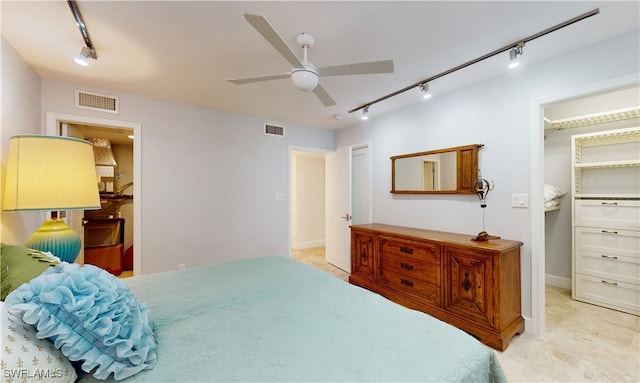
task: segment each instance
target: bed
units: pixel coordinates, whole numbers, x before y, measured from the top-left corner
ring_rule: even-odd
[[[126,378],[125,382],[299,381],[341,381],[504,382],[506,378],[493,351],[462,331],[425,314],[402,307],[378,295],[347,283],[325,272],[295,260],[280,256],[269,256],[124,279],[130,289],[151,315],[157,357],[152,368],[144,369]],[[80,382],[99,381],[92,374],[78,372]]]

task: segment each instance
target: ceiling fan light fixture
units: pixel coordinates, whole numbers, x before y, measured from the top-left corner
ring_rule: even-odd
[[[310,91],[316,88],[319,82],[319,78],[318,74],[314,71],[307,68],[297,68],[292,70],[291,79],[295,87],[300,90],[305,91]]]

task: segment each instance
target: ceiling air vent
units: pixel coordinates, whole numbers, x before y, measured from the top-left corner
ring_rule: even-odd
[[[265,124],[265,135],[275,136],[282,137],[284,136],[284,127],[267,124]]]
[[[119,98],[114,96],[105,95],[76,90],[75,97],[76,108],[87,109],[115,113],[119,113]]]

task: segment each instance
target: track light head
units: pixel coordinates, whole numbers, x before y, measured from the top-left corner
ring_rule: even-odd
[[[364,120],[368,120],[368,106],[365,106],[362,110],[362,115],[361,119]]]
[[[524,43],[521,42],[510,50],[510,61],[508,67],[509,69],[513,69],[519,66],[520,64],[518,60],[518,56],[522,55],[523,51]]]
[[[423,95],[424,100],[425,99],[429,99],[432,96],[429,90],[429,86],[427,83],[423,83],[421,84],[420,85],[420,89]]]
[[[85,67],[89,65],[89,61],[91,56],[91,49],[85,46],[81,50],[80,54],[74,57],[74,61],[78,64]]]

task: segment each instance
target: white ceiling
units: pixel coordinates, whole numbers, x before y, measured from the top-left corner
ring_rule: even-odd
[[[71,60],[81,49],[83,41],[66,1],[1,1],[2,35],[42,78],[80,84],[110,91],[124,92],[228,112],[262,117],[267,122],[286,122],[329,129],[338,129],[356,122],[360,113],[347,113],[352,109],[596,8],[600,8],[600,14],[530,42],[524,47],[523,66],[638,28],[640,24],[640,2],[581,1],[449,2],[415,1],[305,1],[289,2],[267,1],[78,1],[79,7],[99,57],[84,69]],[[237,86],[228,82],[228,78],[288,72],[291,66],[243,18],[244,13],[263,15],[301,59],[301,49],[295,45],[295,36],[301,32],[311,33],[317,41],[309,53],[309,60],[317,67],[389,59],[395,62],[395,73],[321,78],[321,83],[338,104],[325,108],[313,94],[299,91],[287,79]],[[434,81],[430,86],[435,96],[487,78],[506,74],[507,52]],[[423,101],[415,89],[372,106],[369,113],[373,117]],[[335,113],[344,116],[342,120],[333,119]]]

